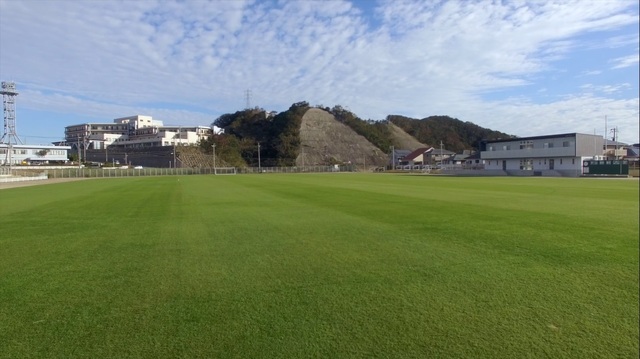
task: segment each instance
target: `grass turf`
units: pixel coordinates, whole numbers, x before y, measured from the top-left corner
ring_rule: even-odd
[[[458,178],[394,175],[326,174],[314,175],[198,176],[94,180],[0,191],[0,358],[140,357],[473,357],[477,358],[554,357],[638,357],[638,181],[630,180],[523,178]]]

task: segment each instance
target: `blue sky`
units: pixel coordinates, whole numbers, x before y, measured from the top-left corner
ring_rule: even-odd
[[[251,90],[251,105],[281,112],[297,101],[307,101],[312,105],[342,105],[364,119],[380,120],[393,113],[421,119],[433,115],[446,115],[520,137],[569,132],[605,134],[605,115],[609,128],[618,127],[621,142],[639,143],[639,9],[637,0],[489,1],[458,0],[438,1],[202,1],[0,0],[0,80],[17,82],[17,133],[26,143],[37,144],[63,139],[65,126],[85,122],[110,122],[115,118],[137,114],[150,115],[168,125],[210,125],[218,116],[245,108],[245,90]]]

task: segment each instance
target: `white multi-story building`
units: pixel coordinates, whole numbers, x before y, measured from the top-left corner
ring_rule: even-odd
[[[501,170],[513,175],[577,176],[582,174],[583,159],[590,159],[603,154],[604,138],[601,136],[576,133],[550,135],[487,141],[481,154],[485,170]]]
[[[162,121],[155,120],[150,116],[135,115],[116,119],[111,123],[87,123],[69,126],[65,127],[65,142],[74,149],[103,149],[107,147],[132,148],[185,145],[195,145],[200,141],[208,138],[212,133],[212,128],[204,126],[164,126]]]
[[[68,152],[71,148],[68,146],[39,145],[28,145],[8,144],[0,143],[0,165],[40,164],[49,164],[53,162],[60,163],[68,162]]]

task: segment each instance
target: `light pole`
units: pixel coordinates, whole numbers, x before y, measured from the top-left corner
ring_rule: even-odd
[[[176,166],[176,144],[174,139],[173,148],[173,167],[175,170]]]
[[[445,168],[444,167],[444,165],[443,158],[444,160],[443,147],[443,143],[444,142],[440,141],[441,154],[439,155],[441,155],[440,160],[441,169]]]
[[[261,174],[262,170],[261,172],[261,167],[260,150],[260,144],[259,141],[257,145],[258,149],[258,159],[259,171]]]
[[[213,163],[213,167],[214,175],[217,174],[216,171],[216,158],[215,147],[216,147],[215,143],[213,144],[212,145]]]

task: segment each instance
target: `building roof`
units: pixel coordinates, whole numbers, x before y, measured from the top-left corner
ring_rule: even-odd
[[[443,149],[435,148],[432,152],[431,150],[431,154],[436,155],[444,156],[445,155],[453,155],[456,153],[445,149]]]
[[[432,147],[429,148],[425,147],[421,147],[404,156],[404,160],[410,161],[425,153],[431,152],[435,149]]]
[[[630,146],[626,143],[620,142],[612,140],[605,139],[606,145],[609,146],[623,147]]]
[[[11,147],[15,149],[70,149],[70,146],[44,145],[37,145],[15,144],[11,144]],[[1,143],[0,142],[0,147],[9,147],[9,144]]]
[[[86,123],[82,123],[65,126],[65,128],[72,127],[80,126],[95,125],[118,125],[118,123],[108,122],[84,122]]]
[[[461,160],[465,160],[469,158],[471,156],[467,154],[456,154],[452,156],[452,160],[456,160],[460,161]]]
[[[629,146],[631,147],[627,147],[627,157],[639,157],[640,155],[640,149],[639,147]]]
[[[481,157],[480,152],[474,152],[467,156],[469,157],[465,158],[468,160],[476,159],[480,159]]]
[[[493,143],[508,142],[528,140],[546,139],[557,138],[572,138],[576,137],[579,133],[564,133],[562,134],[557,134],[537,136],[525,137],[520,137],[503,139],[489,140],[484,140],[485,143]],[[582,134],[585,135],[594,136],[587,134]]]
[[[408,155],[408,154],[412,152],[408,150],[396,149],[390,154],[389,154],[390,156],[394,154],[395,154],[396,158],[400,156],[400,157]]]

